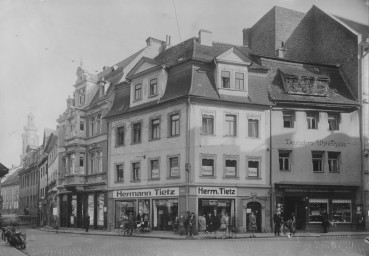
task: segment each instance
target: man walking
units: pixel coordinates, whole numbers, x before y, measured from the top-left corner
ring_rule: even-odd
[[[274,232],[275,236],[280,236],[280,234],[281,220],[280,213],[275,211],[273,218],[274,222]]]
[[[90,224],[90,216],[88,214],[85,216],[84,223],[84,224],[86,232],[88,232]]]

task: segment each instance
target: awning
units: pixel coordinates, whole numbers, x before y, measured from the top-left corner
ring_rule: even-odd
[[[348,190],[352,191],[356,190],[360,186],[348,185],[340,185],[332,184],[334,185],[328,184],[303,184],[283,183],[275,183],[276,190],[277,189],[282,189],[301,190],[310,190],[329,191],[348,191]]]

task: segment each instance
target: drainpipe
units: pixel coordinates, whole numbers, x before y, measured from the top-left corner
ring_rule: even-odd
[[[269,170],[270,178],[269,176],[270,180],[270,226],[273,232],[273,214],[274,208],[273,206],[274,192],[272,180],[272,106],[270,106],[269,110],[270,112],[269,116],[270,114],[269,120],[270,118],[269,129],[269,159],[269,166],[270,172]]]
[[[191,102],[189,97],[187,98],[186,107],[186,159],[185,168],[187,177],[186,184],[186,212],[189,211],[189,187],[191,171],[190,158],[190,112],[190,106]]]

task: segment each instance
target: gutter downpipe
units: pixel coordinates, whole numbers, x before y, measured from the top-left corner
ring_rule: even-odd
[[[269,180],[270,186],[270,225],[272,232],[274,231],[273,222],[273,214],[274,206],[273,208],[274,190],[272,180],[272,126],[272,106],[270,106],[269,110],[270,112],[269,116],[270,114],[269,120],[270,118],[269,129],[269,170],[270,168],[269,174],[270,182]]]
[[[191,103],[189,95],[186,102],[186,148],[186,158],[185,169],[187,177],[186,182],[186,212],[189,211],[189,187],[191,171],[190,160],[190,105]]]

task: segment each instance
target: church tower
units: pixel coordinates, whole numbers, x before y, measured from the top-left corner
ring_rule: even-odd
[[[36,148],[38,145],[39,141],[39,137],[37,133],[37,129],[34,123],[34,115],[31,113],[30,113],[27,118],[27,124],[28,125],[24,126],[24,132],[22,135],[22,153],[21,157],[23,160],[23,158],[26,154],[27,147],[29,146],[32,148]]]

